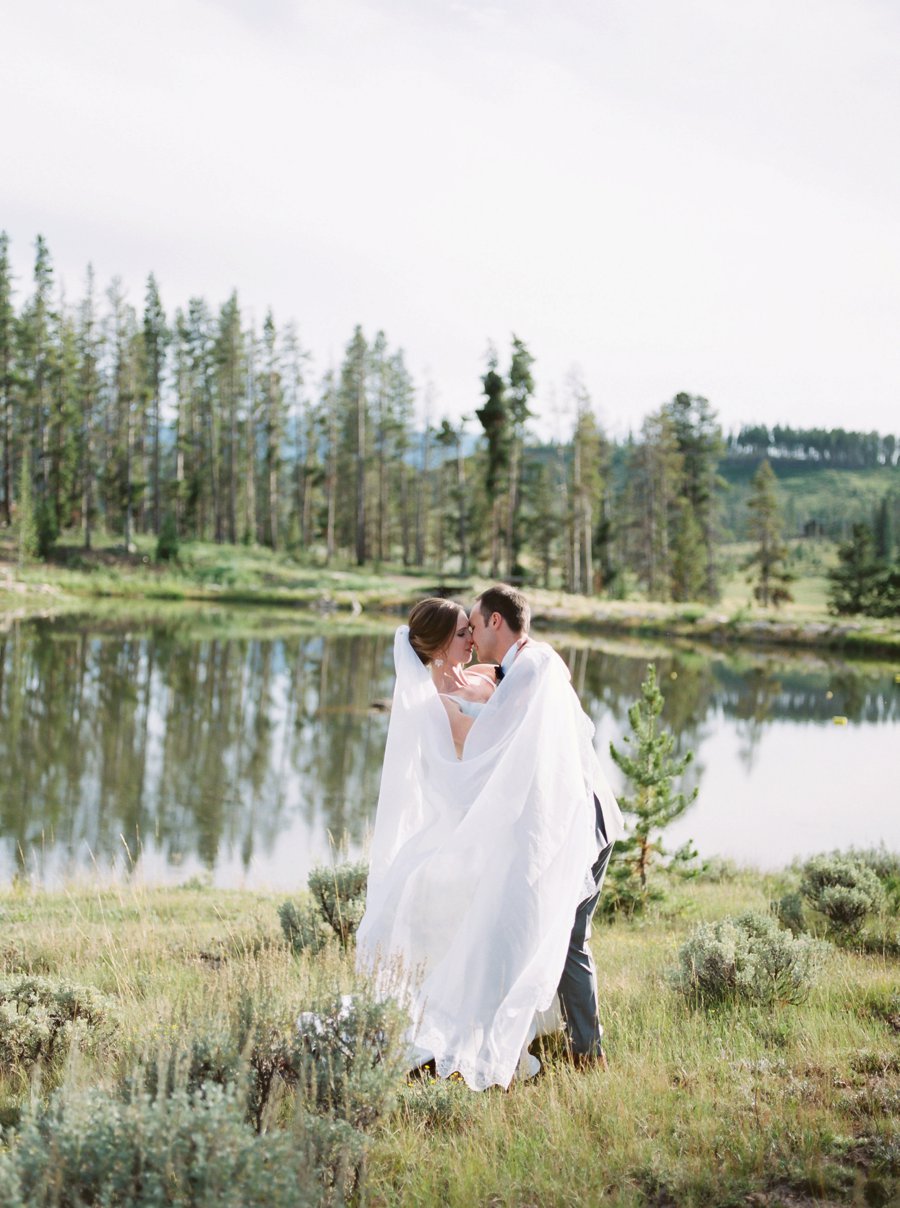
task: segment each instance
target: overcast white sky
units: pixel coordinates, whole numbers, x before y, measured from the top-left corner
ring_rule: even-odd
[[[34,235],[44,233],[70,299],[80,294],[88,260],[104,286],[118,273],[139,307],[148,271],[156,272],[169,313],[197,293],[216,306],[236,287],[247,312],[296,320],[319,373],[340,356],[356,322],[403,347],[419,383],[433,379],[437,414],[473,412],[489,338],[505,359],[513,330],[535,354],[539,404],[549,427],[571,365],[579,365],[602,420],[618,434],[681,389],[708,396],[727,428],[752,420],[897,431],[900,423],[900,9],[894,0],[522,0],[141,0],[3,0],[0,87],[3,118],[0,227],[8,230],[21,294],[28,290]]]

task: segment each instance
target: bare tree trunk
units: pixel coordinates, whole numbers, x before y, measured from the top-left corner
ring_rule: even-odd
[[[14,464],[12,443],[13,439],[13,407],[12,398],[7,394],[4,407],[4,445],[2,474],[3,478],[3,502],[4,522],[7,527],[11,526],[14,500]],[[7,362],[3,367],[4,380],[8,379],[9,366]]]
[[[515,523],[518,499],[518,485],[520,454],[519,440],[514,435],[511,451],[508,484],[505,542],[505,558],[508,576],[512,577],[515,571]]]
[[[425,506],[425,493],[428,481],[429,467],[430,433],[427,415],[426,422],[422,443],[422,464],[421,471],[416,483],[416,565],[423,569],[427,555],[427,510]]]
[[[571,540],[572,592],[582,592],[582,574],[581,563],[582,541],[582,510],[583,506],[582,485],[581,443],[577,430],[573,445],[573,476]]]
[[[404,567],[408,567],[410,563],[411,539],[409,486],[409,472],[405,464],[401,464],[400,471],[401,538],[402,548],[402,562]]]
[[[466,487],[464,461],[462,453],[462,441],[457,437],[456,447],[457,453],[456,463],[458,502],[458,540],[460,556],[460,574],[465,577],[468,573],[468,553],[466,511]]]
[[[161,443],[160,436],[161,408],[160,391],[157,385],[152,403],[153,427],[152,467],[151,471],[153,484],[152,491],[153,531],[158,536],[160,531],[161,523],[161,485],[160,481],[161,465]]]
[[[328,410],[328,441],[326,483],[326,560],[329,564],[334,557],[335,547],[336,494],[337,484],[337,427],[335,409],[335,399],[330,395],[327,400]]]
[[[255,358],[256,353],[254,337],[251,331],[248,336],[246,429],[246,471],[244,476],[245,482],[245,530],[248,540],[254,543],[258,540],[256,506],[256,429],[255,396],[256,387],[255,374],[256,367]]]
[[[498,495],[492,502],[491,539],[491,576],[495,578],[499,577],[500,572],[499,568],[500,560],[501,536],[502,496]]]
[[[126,395],[125,412],[125,485],[124,545],[126,552],[131,548],[132,509],[132,407],[130,395]]]
[[[366,415],[365,376],[361,367],[357,392],[357,455],[356,478],[356,559],[359,566],[365,565],[367,554],[366,463]]]
[[[92,394],[84,399],[85,416],[84,439],[84,465],[82,491],[82,517],[84,544],[86,550],[91,550],[92,535],[93,488],[94,484],[93,475],[93,412],[94,400]]]
[[[214,538],[216,543],[221,544],[224,536],[224,518],[222,504],[222,487],[221,480],[222,474],[219,429],[214,411],[214,401],[211,397],[208,401],[210,457],[210,479],[214,525]]]
[[[227,522],[228,539],[231,544],[235,544],[237,540],[237,482],[235,458],[238,437],[237,428],[237,387],[232,366],[229,373],[229,426],[227,471],[228,477]]]

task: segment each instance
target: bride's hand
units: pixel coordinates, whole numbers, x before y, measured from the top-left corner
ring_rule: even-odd
[[[461,664],[457,664],[451,667],[451,674],[456,688],[466,688],[470,686],[466,676],[465,667]]]

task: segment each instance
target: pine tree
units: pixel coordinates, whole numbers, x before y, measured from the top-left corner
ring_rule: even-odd
[[[13,281],[9,255],[9,239],[6,231],[0,231],[0,439],[2,443],[2,459],[0,463],[0,506],[4,525],[11,526],[14,500],[15,461],[14,448],[14,370],[16,323],[13,301]]]
[[[53,271],[49,250],[43,236],[38,236],[35,242],[34,291],[19,319],[20,372],[24,393],[25,412],[22,418],[23,444],[28,446],[41,500],[49,494],[49,447],[48,418],[50,385],[53,367],[53,350],[52,329],[57,317],[52,308]]]
[[[264,432],[265,436],[265,518],[264,543],[274,550],[280,547],[281,495],[280,483],[284,432],[284,405],[279,341],[272,312],[268,311],[263,329]]]
[[[609,908],[632,914],[643,910],[649,902],[664,897],[661,888],[651,883],[651,869],[655,867],[688,872],[697,855],[689,843],[670,855],[662,844],[662,832],[671,822],[680,817],[697,796],[696,788],[688,795],[675,791],[674,784],[694,758],[692,752],[674,758],[675,740],[672,734],[658,726],[665,699],[658,688],[655,665],[649,663],[646,677],[641,686],[641,699],[633,704],[627,712],[632,733],[623,738],[631,748],[631,754],[609,742],[611,757],[627,778],[631,793],[618,799],[625,818],[632,820],[632,829],[626,838],[618,842],[615,858],[609,870],[608,885]]]
[[[511,441],[509,408],[506,398],[506,384],[498,371],[498,361],[496,351],[491,345],[488,352],[488,367],[482,379],[483,392],[486,399],[484,406],[475,412],[481,424],[487,441],[487,456],[485,478],[485,488],[491,509],[491,574],[494,578],[499,575],[503,497],[510,460],[510,445]]]
[[[411,488],[415,474],[410,455],[413,437],[413,422],[415,410],[415,388],[402,351],[398,350],[392,356],[390,362],[390,410],[393,431],[392,464],[395,491],[398,501],[402,563],[407,567],[411,561],[413,546],[413,525],[412,521],[413,495]]]
[[[531,464],[525,479],[525,495],[528,505],[528,526],[532,548],[537,555],[541,569],[541,580],[544,588],[550,588],[555,553],[562,527],[559,505],[559,493],[555,488],[556,467],[550,461],[536,461]]]
[[[523,569],[520,565],[520,553],[523,542],[520,523],[521,503],[521,481],[523,469],[525,429],[528,420],[532,415],[529,405],[535,389],[532,368],[535,360],[523,342],[513,333],[512,340],[512,354],[508,379],[507,403],[509,422],[509,465],[506,528],[506,556],[507,574],[511,577],[520,576]]]
[[[722,481],[717,472],[717,463],[724,449],[721,429],[715,413],[707,399],[681,392],[665,408],[672,421],[676,443],[682,458],[681,478],[678,493],[688,501],[704,550],[704,578],[699,589],[693,586],[690,598],[715,600],[719,594],[715,559],[716,513],[718,494]]]
[[[435,544],[435,560],[437,564],[437,574],[442,575],[447,552],[447,530],[453,519],[449,507],[452,503],[453,477],[455,468],[453,454],[457,441],[457,433],[446,417],[435,431],[435,445],[441,450],[439,462],[437,466],[437,496],[435,508],[436,533]]]
[[[102,389],[102,382],[99,369],[100,343],[95,307],[93,267],[89,265],[87,270],[86,291],[79,307],[77,338],[79,366],[79,395],[81,407],[80,434],[80,448],[81,518],[84,548],[91,549],[95,504],[96,465],[95,460],[95,425]]]
[[[339,442],[338,392],[333,370],[328,370],[323,379],[321,389],[321,402],[319,413],[321,428],[321,437],[324,445],[325,525],[326,564],[330,564],[336,552],[336,532],[339,455]]]
[[[850,615],[870,612],[877,599],[881,567],[876,557],[876,551],[872,531],[864,524],[858,523],[853,525],[851,538],[840,546],[838,551],[839,565],[829,571],[829,608],[838,615]]]
[[[55,347],[50,379],[48,423],[48,455],[49,467],[48,494],[42,502],[44,545],[47,552],[61,529],[70,527],[75,520],[78,503],[78,478],[81,460],[79,446],[79,352],[77,327],[74,317],[61,301],[55,328]]]
[[[678,503],[673,546],[671,595],[674,601],[682,602],[704,599],[708,586],[708,560],[701,529],[696,519],[693,506],[688,499],[682,498]]]
[[[161,434],[162,430],[161,401],[167,345],[171,339],[155,276],[151,273],[147,280],[143,321],[142,374],[150,444],[150,461],[149,472],[152,531],[159,536],[162,516],[161,457]]]
[[[589,594],[593,593],[595,580],[594,563],[595,518],[602,494],[604,446],[603,437],[594,415],[590,397],[579,375],[574,372],[570,375],[569,387],[575,406],[576,416],[572,442],[571,483],[571,502],[568,585],[571,591]]]
[[[628,461],[626,509],[629,532],[629,561],[650,599],[668,599],[670,592],[672,567],[671,532],[683,470],[683,457],[679,451],[671,417],[665,407],[645,418],[638,441],[630,448]]]
[[[306,542],[306,511],[307,477],[311,489],[316,450],[309,447],[312,431],[311,411],[305,388],[305,367],[310,354],[302,348],[296,325],[289,322],[282,333],[283,372],[282,377],[285,414],[291,437],[290,444],[292,449],[291,474],[293,489],[288,517],[290,538],[303,546]]]
[[[219,312],[213,350],[215,391],[222,435],[223,453],[223,483],[222,488],[225,535],[229,543],[234,544],[239,540],[238,505],[239,467],[241,460],[241,404],[246,395],[245,350],[237,292],[232,293]]]
[[[782,525],[776,489],[776,479],[768,459],[764,459],[753,477],[748,505],[750,511],[749,534],[757,547],[745,564],[747,568],[756,567],[754,596],[765,607],[789,601],[793,598],[787,586],[793,577],[787,568],[788,550],[781,537]]]
[[[423,407],[423,425],[420,440],[420,456],[415,485],[415,565],[421,569],[425,567],[430,548],[429,535],[430,510],[427,502],[431,486],[430,475],[430,459],[434,434],[431,424],[434,396],[434,385],[430,381],[425,384]]]
[[[339,495],[337,502],[338,544],[353,550],[358,565],[364,565],[369,555],[369,505],[368,482],[370,462],[370,431],[368,393],[369,377],[369,348],[361,326],[357,325],[347,347],[341,369],[338,401],[340,410],[340,442],[338,454],[338,481],[355,487]]]
[[[374,338],[370,352],[372,387],[375,471],[374,559],[376,567],[380,567],[385,558],[389,557],[391,544],[391,508],[390,471],[394,426],[394,421],[391,408],[391,393],[390,388],[391,368],[385,332],[379,330]]]
[[[127,302],[121,280],[115,277],[106,293],[110,308],[106,326],[106,343],[110,360],[108,364],[103,485],[107,517],[117,527],[121,526],[125,548],[130,548],[135,500],[141,488],[140,477],[134,473],[134,447],[139,401],[140,352],[137,318],[133,307]]]
[[[885,563],[889,563],[893,560],[895,544],[894,527],[894,499],[891,494],[885,494],[876,508],[873,536],[874,535],[875,556]]]
[[[25,561],[39,556],[40,546],[32,483],[30,451],[26,445],[20,464],[20,476],[16,517],[18,556],[20,565]]]

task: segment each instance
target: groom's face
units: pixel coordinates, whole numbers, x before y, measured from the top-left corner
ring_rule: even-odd
[[[484,618],[481,608],[480,603],[476,603],[469,612],[469,622],[473,639],[479,660],[486,662],[496,661],[494,651],[496,640],[496,632]]]

